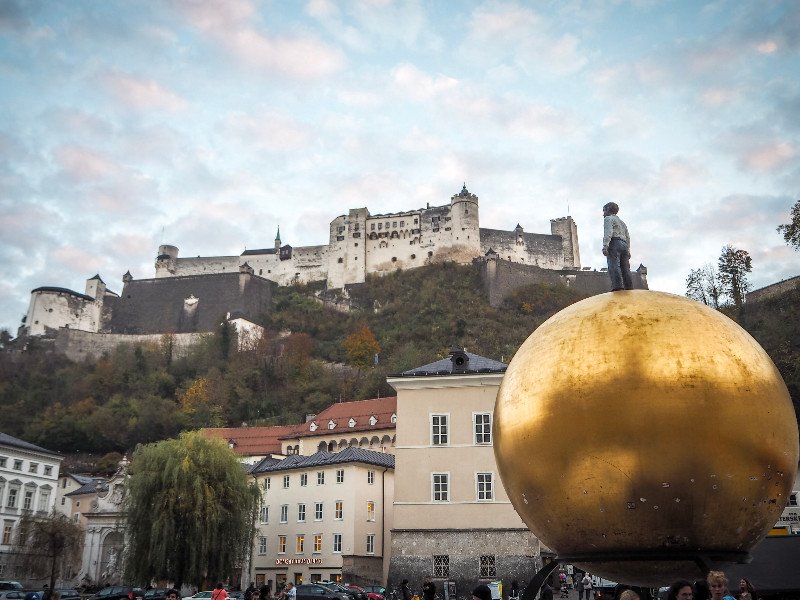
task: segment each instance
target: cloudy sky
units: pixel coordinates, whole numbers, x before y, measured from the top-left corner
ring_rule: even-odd
[[[688,270],[715,262],[726,243],[748,250],[753,258],[752,284],[757,287],[800,273],[800,257],[777,234],[800,190],[800,1],[557,0],[550,1],[212,0],[154,2],[129,0],[0,0],[0,326],[16,331],[33,288],[49,284],[83,292],[86,279],[97,273],[118,293],[125,270],[137,278],[152,277],[159,243],[178,245],[181,256],[238,254],[247,248],[271,247],[278,225],[283,242],[298,246],[326,243],[330,219],[365,205],[374,214],[445,204],[464,184],[479,197],[481,226],[549,233],[549,219],[571,214],[577,222],[583,266],[603,267],[601,205],[616,200],[632,234],[633,263],[648,266],[650,288],[683,294]]]

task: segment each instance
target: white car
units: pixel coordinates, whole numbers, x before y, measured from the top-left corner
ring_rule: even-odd
[[[207,591],[202,591],[198,592],[191,596],[183,597],[182,600],[210,600],[212,595],[212,589]]]

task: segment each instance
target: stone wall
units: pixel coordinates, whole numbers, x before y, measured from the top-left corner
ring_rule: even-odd
[[[747,302],[755,302],[779,295],[794,289],[800,286],[800,276],[796,276],[791,278],[748,292],[746,298]]]
[[[456,581],[458,598],[469,598],[471,590],[480,582],[502,580],[505,597],[513,579],[518,580],[522,589],[541,566],[541,556],[542,548],[538,539],[527,529],[492,530],[475,528],[459,530],[393,530],[391,560],[389,570],[389,588],[399,587],[403,579],[408,579],[413,591],[420,592],[423,578],[430,575],[441,593],[444,581]],[[434,556],[447,556],[449,560],[449,577],[434,577]],[[481,556],[494,556],[494,576],[480,577]]]
[[[344,581],[350,584],[357,585],[380,585],[383,581],[383,559],[379,556],[342,556],[342,576]]]
[[[63,328],[58,330],[55,339],[55,350],[74,361],[80,361],[88,357],[96,359],[107,353],[111,353],[119,344],[145,344],[159,347],[166,338],[162,334],[146,334],[140,335],[99,333]],[[173,346],[173,357],[178,358],[187,355],[191,347],[199,342],[204,333],[184,333],[171,335]]]

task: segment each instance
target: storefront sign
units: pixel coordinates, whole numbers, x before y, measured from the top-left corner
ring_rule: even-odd
[[[295,565],[302,564],[311,565],[322,564],[322,559],[318,558],[278,558],[275,562],[276,565]]]

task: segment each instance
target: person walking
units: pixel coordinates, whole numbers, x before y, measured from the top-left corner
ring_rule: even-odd
[[[592,593],[592,581],[588,573],[585,573],[582,579],[582,585],[584,593],[585,600],[590,600]]]
[[[218,582],[215,587],[215,588],[212,592],[211,596],[211,600],[227,600],[228,596],[226,591],[222,582]]]
[[[609,202],[603,206],[604,224],[604,232],[602,254],[607,257],[608,272],[611,280],[612,291],[629,290],[633,289],[630,271],[630,238],[627,226],[618,215],[619,207],[615,202]]]
[[[408,580],[403,578],[401,585],[401,600],[412,600],[412,594],[410,589]]]
[[[576,582],[575,585],[577,592],[577,596],[578,600],[583,600],[583,592],[584,588],[583,583],[583,579],[576,576],[575,579]]]
[[[432,581],[430,577],[426,576],[423,583],[422,588],[423,600],[434,600],[436,592],[436,585]]]

